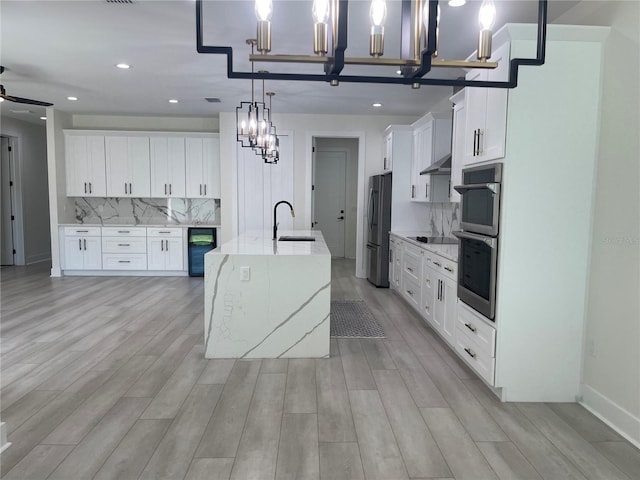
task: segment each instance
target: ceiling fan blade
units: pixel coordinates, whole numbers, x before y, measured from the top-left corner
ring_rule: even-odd
[[[8,101],[11,101],[17,103],[33,105],[47,107],[54,105],[51,103],[24,98],[12,96],[4,95],[1,97]]]

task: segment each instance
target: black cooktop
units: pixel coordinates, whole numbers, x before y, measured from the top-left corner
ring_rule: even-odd
[[[452,244],[450,245],[458,244],[457,239],[449,237],[434,237],[419,236],[415,237],[407,237],[410,239],[415,240],[421,243],[424,243],[438,245],[445,245]]]

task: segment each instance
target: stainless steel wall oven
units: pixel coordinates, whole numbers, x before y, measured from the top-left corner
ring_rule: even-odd
[[[502,173],[502,163],[488,165],[464,169],[462,173],[463,184],[454,187],[461,195],[461,225],[463,231],[452,232],[459,240],[458,298],[494,322],[495,316],[496,290],[498,255],[500,205]]]

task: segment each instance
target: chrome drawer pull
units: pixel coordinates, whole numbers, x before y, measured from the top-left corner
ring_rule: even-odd
[[[407,267],[407,269],[409,272],[413,272],[413,269],[411,267]]]
[[[118,244],[119,247],[124,247],[126,246],[127,247],[131,245],[129,244]]]
[[[411,296],[413,296],[413,292],[410,290],[406,290],[407,293]]]
[[[435,261],[433,262],[436,266],[440,267],[442,266],[441,264]]]
[[[130,233],[130,231],[118,231],[117,233],[121,234]]]
[[[452,269],[448,267],[444,267],[445,270],[451,273],[453,273],[453,269]]]
[[[130,263],[130,261],[126,260],[119,260],[118,263]]]
[[[463,324],[470,330],[475,333],[477,329],[469,324],[467,323]]]
[[[88,233],[88,230],[76,230],[76,233]]]
[[[168,231],[159,231],[160,234],[169,234],[172,232]]]
[[[476,354],[471,351],[470,349],[465,347],[464,349],[466,353],[470,356],[475,359],[476,358]]]

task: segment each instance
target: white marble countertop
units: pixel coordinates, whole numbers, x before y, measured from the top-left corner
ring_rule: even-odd
[[[260,255],[272,256],[276,255],[329,256],[331,255],[329,250],[320,231],[316,230],[278,230],[278,239],[282,236],[310,236],[315,238],[315,241],[273,241],[271,231],[256,231],[246,232],[235,238],[221,245],[216,249],[206,254]]]
[[[89,223],[59,223],[58,227],[93,227],[133,227],[168,228],[172,227],[179,228],[221,228],[220,224],[146,224],[111,224]]]
[[[458,245],[456,244],[440,245],[426,244],[410,238],[408,237],[423,236],[431,236],[423,232],[397,232],[391,231],[390,234],[402,239],[402,240],[434,253],[454,262],[458,262]]]

